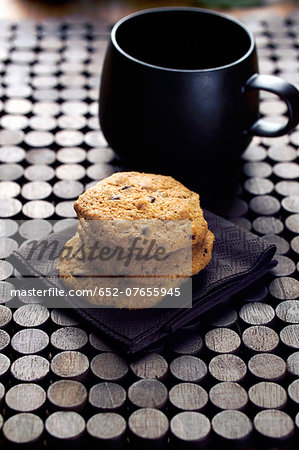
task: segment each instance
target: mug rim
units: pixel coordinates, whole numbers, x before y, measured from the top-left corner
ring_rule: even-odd
[[[217,12],[212,10],[194,7],[177,6],[164,7],[149,8],[132,13],[120,19],[112,28],[110,37],[115,48],[124,56],[132,61],[141,65],[155,69],[172,72],[183,73],[196,73],[217,71],[236,66],[247,58],[255,49],[255,41],[254,36],[250,29],[247,26],[237,19],[231,16]],[[117,41],[116,34],[118,29],[122,24],[135,17],[148,14],[155,12],[168,12],[171,11],[190,11],[209,15],[213,15],[234,23],[244,30],[250,39],[250,45],[248,50],[239,58],[231,63],[215,67],[203,69],[180,69],[172,68],[151,64],[141,60],[132,56],[121,48]]]

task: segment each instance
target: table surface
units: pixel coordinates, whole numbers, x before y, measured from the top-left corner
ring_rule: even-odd
[[[299,230],[299,131],[277,139],[255,138],[242,156],[243,172],[239,183],[238,196],[232,204],[218,212],[238,225],[277,245],[277,267],[258,283],[232,299],[225,308],[185,327],[160,345],[135,359],[123,358],[84,325],[63,311],[46,309],[37,297],[33,306],[27,298],[19,298],[19,308],[10,308],[5,287],[14,269],[6,258],[22,241],[51,233],[54,218],[62,226],[73,222],[75,215],[72,205],[75,198],[99,179],[112,173],[119,164],[112,149],[108,147],[99,128],[97,116],[98,82],[111,23],[110,14],[95,23],[77,19],[3,20],[0,29],[1,110],[0,151],[0,277],[0,358],[1,444],[20,442],[50,447],[62,441],[75,447],[101,442],[101,446],[129,448],[139,445],[154,445],[169,448],[176,444],[186,446],[218,447],[219,443],[248,446],[259,444],[297,446],[299,426],[299,300],[298,276]],[[255,33],[260,57],[260,72],[277,74],[299,86],[299,9],[288,16],[247,14],[243,19]],[[262,94],[261,113],[279,121],[284,120],[285,104],[269,94]]]

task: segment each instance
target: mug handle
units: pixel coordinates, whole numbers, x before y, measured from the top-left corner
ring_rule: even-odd
[[[286,125],[279,125],[266,119],[258,119],[250,128],[248,132],[253,135],[267,137],[279,137],[292,131],[299,122],[299,92],[296,87],[278,77],[267,75],[255,74],[245,83],[245,90],[250,90],[261,89],[278,95],[287,104],[288,110],[288,121]]]

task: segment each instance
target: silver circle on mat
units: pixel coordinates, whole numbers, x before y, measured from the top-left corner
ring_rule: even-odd
[[[77,381],[73,380],[59,380],[50,385],[47,392],[48,399],[51,403],[51,404],[60,409],[67,410],[81,411],[85,405],[88,395],[86,387],[81,383]]]
[[[58,131],[55,135],[55,141],[58,145],[63,147],[66,146],[73,147],[82,144],[83,140],[83,135],[80,131],[74,130],[61,130],[63,131]]]
[[[196,412],[185,411],[178,414],[173,417],[170,422],[170,429],[173,436],[182,443],[186,445],[190,445],[194,444],[200,446],[208,437],[210,433],[211,429],[211,425],[209,420],[204,414]]]
[[[2,237],[6,237],[13,236],[18,230],[18,223],[15,221],[11,219],[0,219],[0,236]]]
[[[83,149],[76,147],[66,147],[68,148],[63,148],[58,151],[56,155],[58,161],[65,164],[79,163],[84,161],[86,157],[86,151]]]
[[[29,146],[34,147],[46,147],[50,145],[54,142],[53,134],[47,131],[32,131],[28,133],[27,133],[25,137],[25,141]]]
[[[53,168],[43,164],[34,164],[34,165],[27,167],[24,172],[24,175],[27,180],[33,181],[37,180],[41,180],[46,181],[50,180],[54,177],[55,173],[55,172]]]
[[[8,407],[16,412],[34,412],[42,407],[46,400],[46,394],[43,388],[37,384],[31,383],[23,383],[12,387],[7,392],[5,397],[5,401]]]
[[[10,163],[16,163],[22,161],[26,155],[26,154],[25,150],[20,147],[9,145],[3,145],[1,148],[0,160],[1,162]]]
[[[13,181],[0,181],[0,198],[6,198],[17,197],[19,194],[21,189],[19,184]]]
[[[59,114],[60,113],[61,105],[54,102],[48,102],[44,101],[42,102],[38,102],[34,103],[33,107],[32,112],[37,115],[42,115],[55,116]]]
[[[85,175],[85,169],[82,165],[78,164],[62,164],[56,168],[56,177],[62,180],[78,180],[84,177]]]
[[[35,443],[42,435],[44,429],[44,425],[42,419],[36,415],[31,413],[20,413],[13,416],[6,420],[3,427],[3,433],[8,442],[14,445],[29,444]]]
[[[57,120],[57,125],[62,129],[70,129],[79,130],[85,127],[87,122],[87,120],[84,116],[68,115],[61,115]]]
[[[55,438],[63,441],[70,439],[76,439],[83,435],[85,428],[85,422],[82,416],[76,412],[72,411],[57,411],[48,416],[45,422],[45,427],[49,435]]]
[[[30,100],[26,99],[9,99],[4,103],[4,107],[5,111],[9,114],[27,114],[31,112],[32,110],[32,104]]]
[[[35,115],[29,119],[29,123],[30,127],[34,130],[43,131],[47,131],[55,129],[57,126],[57,122],[53,116],[42,116],[44,115],[39,116]]]
[[[28,200],[35,200],[47,198],[52,192],[52,188],[51,186],[48,182],[44,181],[34,181],[23,184],[21,193],[24,198]]]
[[[16,215],[20,212],[22,208],[22,204],[19,200],[12,198],[0,198],[0,215],[2,218],[6,218],[11,217]]]
[[[66,101],[62,103],[61,108],[62,113],[66,115],[73,116],[84,116],[88,111],[88,106],[85,102],[81,101]]]
[[[107,443],[107,441],[111,440],[111,444],[113,445],[124,437],[127,425],[125,419],[121,415],[111,412],[113,413],[99,413],[91,417],[88,421],[86,426],[87,432],[90,436],[98,440]]]
[[[27,117],[24,115],[19,115],[15,114],[11,115],[7,114],[3,116],[2,116],[0,120],[1,126],[4,128],[12,130],[21,130],[25,129],[28,125],[29,121]]]
[[[41,219],[51,217],[54,213],[55,209],[53,204],[47,201],[41,200],[33,200],[26,203],[25,203],[22,209],[23,213],[28,217],[34,219]]]
[[[22,177],[24,171],[23,167],[19,164],[0,164],[0,178],[2,181],[7,180],[16,180]]]
[[[53,150],[46,148],[35,148],[26,152],[26,159],[30,164],[45,165],[51,164],[55,161],[56,157],[55,153]]]

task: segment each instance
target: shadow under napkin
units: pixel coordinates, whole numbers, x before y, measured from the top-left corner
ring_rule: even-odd
[[[232,223],[206,210],[205,217],[209,225],[209,229],[215,234],[215,240],[211,262],[201,273],[193,277],[192,308],[170,309],[156,309],[130,310],[110,308],[84,308],[85,301],[75,297],[65,297],[65,307],[70,307],[97,330],[103,337],[109,337],[116,345],[117,349],[130,353],[135,353],[158,341],[215,306],[226,301],[234,294],[243,289],[269,271],[276,264],[272,259],[275,253],[276,247],[251,233],[236,226]],[[62,282],[58,277],[56,266],[57,260],[46,260],[41,261],[37,259],[25,260],[28,253],[28,247],[21,246],[19,250],[10,256],[17,270],[28,276],[37,277],[48,287],[65,288]],[[75,234],[75,226],[49,236],[48,241],[57,239],[62,248],[68,239]]]

